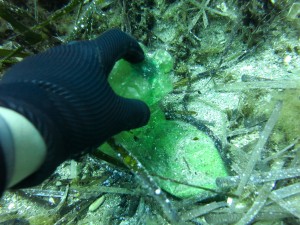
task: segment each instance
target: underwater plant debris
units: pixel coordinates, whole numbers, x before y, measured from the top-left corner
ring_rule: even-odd
[[[7,191],[0,200],[0,224],[162,224],[204,224],[208,225],[225,224],[278,224],[283,225],[300,224],[300,47],[300,5],[298,0],[259,0],[247,1],[225,0],[149,0],[145,1],[105,0],[68,0],[60,1],[30,0],[26,1],[0,0],[0,77],[11,66],[26,57],[43,51],[54,46],[78,40],[93,39],[109,28],[119,28],[135,37],[141,44],[149,56],[143,64],[131,66],[121,61],[112,73],[119,73],[120,77],[110,81],[115,88],[121,87],[124,77],[134,84],[130,87],[130,97],[140,98],[140,94],[151,107],[153,117],[149,127],[135,130],[113,137],[114,143],[106,143],[92,153],[83,156],[76,161],[67,161],[60,165],[52,176],[39,186],[21,190]],[[122,147],[124,151],[116,151],[117,146]],[[159,77],[150,76],[159,72]],[[129,94],[127,90],[119,95]],[[196,161],[203,169],[196,167]],[[210,158],[213,154],[218,158]]]

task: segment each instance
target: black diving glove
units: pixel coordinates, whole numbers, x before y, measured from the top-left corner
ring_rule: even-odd
[[[144,52],[134,38],[119,30],[113,29],[106,32],[96,39],[89,41],[79,41],[68,45],[64,45],[52,48],[43,53],[28,57],[7,71],[0,83],[0,106],[13,110],[24,116],[35,126],[42,136],[47,146],[46,158],[39,170],[29,176],[15,186],[17,188],[35,185],[40,183],[50,175],[60,163],[69,158],[74,158],[87,149],[100,145],[110,137],[124,130],[128,130],[146,125],[149,119],[150,113],[149,109],[143,101],[123,98],[115,94],[106,80],[116,61],[122,58],[132,63],[138,63],[144,60]]]

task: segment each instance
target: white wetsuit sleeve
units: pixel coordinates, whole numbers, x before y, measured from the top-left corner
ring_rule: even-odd
[[[0,107],[0,142],[6,167],[6,181],[2,181],[6,184],[6,189],[16,184],[31,174],[38,170],[44,161],[46,154],[46,145],[41,135],[34,125],[22,115],[10,109]]]

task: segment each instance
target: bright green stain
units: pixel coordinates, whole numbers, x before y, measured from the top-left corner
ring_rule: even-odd
[[[151,54],[147,54],[146,61],[138,65],[132,65],[123,60],[119,61],[115,66],[110,76],[109,81],[116,93],[124,97],[140,99],[144,101],[150,106],[151,112],[151,117],[147,126],[127,132],[123,132],[115,137],[116,141],[120,143],[128,150],[133,153],[145,167],[149,173],[191,184],[201,186],[208,188],[216,189],[215,180],[218,177],[227,176],[226,170],[219,154],[212,140],[205,134],[197,129],[193,126],[181,121],[170,121],[166,120],[163,113],[156,103],[172,90],[172,82],[169,74],[173,66],[173,60],[169,53],[163,50],[159,50]],[[171,194],[181,198],[194,197],[207,192],[200,189],[178,184],[171,181],[154,178],[160,187]],[[100,149],[108,153],[111,149],[105,144]]]

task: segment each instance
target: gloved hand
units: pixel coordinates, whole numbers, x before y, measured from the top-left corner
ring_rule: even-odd
[[[13,110],[25,116],[40,132],[47,146],[47,157],[40,169],[17,185],[17,187],[25,187],[38,184],[50,175],[60,163],[69,158],[74,158],[86,149],[97,146],[112,136],[122,131],[140,127],[148,123],[150,113],[149,109],[145,103],[138,100],[126,99],[116,95],[107,82],[108,76],[116,61],[122,58],[132,63],[138,63],[144,60],[144,54],[138,43],[130,36],[119,30],[114,29],[106,32],[96,39],[89,41],[80,41],[67,45],[58,46],[40,54],[29,57],[12,67],[3,77],[0,83],[0,105]]]

